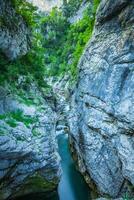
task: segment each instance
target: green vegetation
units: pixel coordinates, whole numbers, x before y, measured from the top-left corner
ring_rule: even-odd
[[[53,183],[49,181],[49,182],[44,178],[37,172],[33,177],[29,178],[28,179],[24,185],[21,189],[19,193],[20,196],[24,194],[24,193],[28,193],[30,190],[30,192],[33,191],[35,193],[39,191],[44,192],[50,191],[49,192],[54,190],[56,186],[57,185]]]
[[[0,136],[6,135],[6,129],[5,129],[2,127],[0,127]]]
[[[15,120],[13,119],[7,119],[6,122],[9,126],[13,128],[17,127],[17,124]]]
[[[20,76],[20,75],[25,76],[27,77],[26,81],[26,85],[27,85],[35,80],[41,87],[47,87],[47,85],[44,81],[44,73],[45,69],[44,64],[44,49],[42,46],[42,41],[43,37],[41,33],[41,28],[40,21],[41,17],[37,12],[36,8],[29,3],[24,0],[25,1],[17,0],[11,0],[12,4],[15,8],[16,12],[22,16],[27,23],[28,26],[31,30],[31,49],[28,53],[27,55],[23,56],[23,57],[13,61],[8,60],[2,52],[0,52],[0,61],[1,59],[0,66],[0,84],[2,84],[7,79],[9,83],[13,85],[17,81]],[[14,20],[11,20],[10,25],[14,26]],[[8,21],[10,20],[6,20],[4,21]],[[9,28],[8,24],[7,27]]]
[[[126,193],[123,198],[123,200],[132,200],[134,199],[130,197],[128,193]]]
[[[37,120],[35,117],[27,116],[29,115],[24,115],[24,113],[20,110],[15,111],[17,112],[11,112],[9,115],[14,119],[19,122],[23,122],[28,128],[29,126],[29,125],[34,123],[38,121]]]
[[[37,122],[38,120],[37,118],[26,115],[20,110],[16,110],[15,112],[11,112],[1,115],[0,116],[0,120],[5,120],[6,123],[10,126],[14,128],[15,127],[16,127],[18,122],[20,122],[24,123],[26,127],[28,127],[32,124]]]
[[[37,130],[36,129],[35,127],[32,131],[33,136],[39,136],[43,134]]]
[[[83,0],[74,0],[66,1],[68,0],[63,0],[64,3],[63,8],[63,14],[67,17],[69,17],[76,13],[80,6]]]
[[[50,86],[44,81],[44,77],[55,76],[63,76],[67,73],[71,74],[71,79],[76,81],[77,75],[77,65],[84,48],[86,44],[91,36],[94,25],[96,10],[99,4],[99,0],[94,0],[93,5],[88,7],[84,14],[83,18],[78,22],[74,24],[70,24],[67,18],[74,14],[81,4],[81,0],[70,0],[67,4],[67,0],[64,1],[63,12],[60,11],[54,8],[51,13],[47,16],[42,15],[37,12],[36,8],[29,3],[25,1],[17,0],[11,0],[13,6],[18,14],[22,16],[27,23],[27,24],[31,29],[32,36],[31,41],[31,49],[28,54],[14,61],[10,61],[6,59],[2,52],[0,54],[0,84],[3,84],[5,80],[16,87],[17,87],[18,83],[17,82],[20,76],[25,76],[26,78],[25,83],[21,89],[27,90],[27,86],[34,81],[38,84],[41,89],[46,92],[50,92],[51,90]],[[3,18],[0,22],[3,23]],[[32,104],[31,101],[27,102]]]
[[[78,22],[74,24],[69,24],[68,19],[64,13],[65,11],[65,13],[69,12],[68,9],[75,7],[75,2],[73,1],[66,6],[63,13],[58,11],[57,9],[53,9],[49,16],[47,16],[42,20],[43,24],[42,28],[44,32],[45,38],[44,44],[45,52],[45,65],[47,66],[46,71],[46,75],[51,76],[58,76],[63,75],[66,73],[70,72],[72,76],[72,79],[76,79],[77,75],[77,65],[84,48],[90,37],[91,37],[94,25],[96,10],[98,6],[99,2],[99,0],[94,0],[93,6],[89,6],[85,12],[83,18]],[[74,5],[71,8],[70,5]]]
[[[37,8],[30,3],[24,0],[23,1],[21,0],[11,0],[12,5],[15,9],[17,13],[23,17],[28,26],[33,27],[31,28],[36,27],[37,27],[37,23],[36,23],[39,17],[39,15],[37,13]]]

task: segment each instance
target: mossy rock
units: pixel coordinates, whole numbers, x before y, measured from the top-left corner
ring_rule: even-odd
[[[37,174],[27,179],[27,181],[25,183],[13,197],[15,198],[18,197],[31,194],[46,193],[56,191],[57,186],[58,185],[52,182],[47,181],[45,178],[40,175]]]

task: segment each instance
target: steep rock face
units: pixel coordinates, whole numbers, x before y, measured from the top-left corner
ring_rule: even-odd
[[[0,89],[0,198],[1,200],[9,198],[23,195],[33,193],[53,191],[55,190],[59,181],[61,173],[59,156],[57,152],[57,144],[55,138],[55,134],[56,114],[52,110],[46,101],[41,97],[42,95],[38,90],[34,84],[27,93],[31,95],[25,99],[27,99],[26,103],[20,96],[14,95],[12,91],[6,86],[6,88],[2,87]],[[28,99],[34,103],[29,104]]]
[[[71,108],[71,113],[69,118],[70,128],[70,141],[73,154],[78,163],[79,169],[82,172],[90,186],[94,183],[100,193],[109,195],[115,197],[119,195],[126,180],[133,185],[134,183],[134,71],[134,2],[127,0],[120,0],[116,1],[110,0],[102,0],[98,11],[94,33],[92,38],[85,50],[79,64],[79,74],[78,83],[72,97]]]
[[[8,58],[10,59],[14,59],[19,56],[25,55],[29,49],[30,47],[30,32],[26,24],[26,23],[21,16],[17,14],[11,3],[11,0],[0,0],[0,50],[4,53],[5,53]]]
[[[84,15],[85,10],[90,6],[91,6],[91,2],[89,2],[83,1],[78,10],[74,15],[69,18],[69,22],[72,24],[79,22],[83,17]]]
[[[51,11],[53,7],[57,7],[58,8],[62,6],[63,2],[62,0],[26,0],[32,3],[36,6],[42,11],[46,12],[50,12]]]

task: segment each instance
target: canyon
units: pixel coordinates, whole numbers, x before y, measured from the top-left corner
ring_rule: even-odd
[[[70,71],[59,77],[54,76],[50,77],[46,76],[43,80],[44,85],[47,83],[51,89],[40,86],[31,72],[19,74],[17,79],[12,79],[14,86],[10,83],[10,77],[5,76],[2,85],[0,79],[0,199],[4,200],[20,198],[25,195],[40,193],[44,193],[50,200],[55,198],[49,196],[57,194],[57,187],[64,178],[67,171],[66,164],[69,168],[73,161],[73,177],[77,176],[78,180],[75,184],[84,189],[79,191],[86,193],[83,200],[96,199],[103,199],[107,198],[124,200],[126,194],[133,200],[134,196],[134,90],[134,2],[131,0],[101,0],[96,13],[93,31],[89,40],[81,54],[77,67],[78,71],[76,81],[70,82]],[[12,1],[6,0],[0,0],[0,52],[2,56],[0,68],[6,73],[7,69],[13,67],[13,61],[19,59],[26,60],[26,56],[32,48],[32,30],[19,10],[14,7]],[[81,3],[69,18],[66,24],[70,23],[70,27],[80,22],[83,19],[85,10],[93,6],[93,1],[81,1]],[[49,14],[55,6],[65,11],[65,7],[61,1],[45,1],[32,1],[40,10]],[[50,26],[41,26],[48,31],[42,40],[47,40],[52,33],[52,46],[56,45],[55,41],[56,35]],[[65,150],[67,143],[64,143],[66,138],[56,139],[63,133],[68,136],[69,149]],[[67,159],[74,159],[64,164],[63,162],[64,158],[63,153],[68,155]],[[89,193],[95,193],[95,197],[86,195],[89,187]],[[73,63],[70,51],[69,56],[68,63]],[[46,71],[51,68],[49,61]],[[13,71],[12,76],[18,73],[18,71]],[[20,69],[24,67],[18,61]],[[51,57],[47,51],[46,57]],[[75,166],[79,172],[75,172]],[[58,150],[58,140],[60,143]],[[36,34],[39,28],[36,28]],[[2,64],[7,61],[7,64]],[[69,150],[72,157],[69,155]]]

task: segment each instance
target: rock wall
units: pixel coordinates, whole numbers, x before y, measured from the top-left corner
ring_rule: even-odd
[[[30,31],[26,24],[26,23],[21,16],[17,14],[11,3],[11,0],[0,0],[0,50],[10,59],[14,59],[18,57],[26,54],[30,48]]]
[[[62,0],[26,0],[32,3],[36,6],[42,11],[46,12],[50,12],[54,6],[55,7],[60,8],[62,6],[63,2]]]
[[[47,192],[53,192],[56,188],[60,178],[61,174],[60,161],[59,156],[57,152],[57,143],[55,138],[56,134],[55,135],[56,114],[51,108],[48,103],[44,99],[35,84],[33,84],[25,95],[28,95],[21,97],[13,93],[7,85],[6,83],[5,88],[0,86],[0,200],[6,199],[32,193]],[[20,85],[22,86],[22,82]]]
[[[94,184],[100,194],[106,194],[112,197],[120,196],[123,191],[126,184],[134,185],[134,1],[126,0],[102,0],[98,10],[95,28],[92,38],[86,48],[79,63],[79,77],[71,102],[71,109],[69,118],[70,128],[70,142],[73,155],[77,161],[79,169],[83,174],[86,180],[90,186],[94,187]]]
[[[32,76],[32,85],[26,81],[33,75],[29,75],[27,76],[20,76],[18,80],[15,80],[13,84],[9,85],[8,81],[6,80],[0,83],[0,199],[3,200],[13,198],[15,197],[32,193],[46,192],[51,193],[56,190],[61,174],[60,159],[57,151],[56,130],[56,125],[57,117],[55,111],[51,108],[51,104],[39,87]],[[0,0],[0,50],[6,55],[9,60],[13,60],[27,53],[30,48],[30,31],[22,17],[17,14],[10,0]]]
[[[69,18],[69,22],[72,24],[74,24],[78,22],[83,18],[85,10],[90,7],[88,6],[91,6],[91,2],[89,2],[83,1],[80,6],[78,10],[74,15]]]

